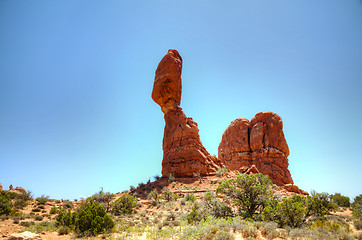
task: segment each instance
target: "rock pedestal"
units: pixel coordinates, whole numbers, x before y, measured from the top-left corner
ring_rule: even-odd
[[[152,99],[161,106],[161,109],[164,114],[165,124],[163,143],[162,175],[167,177],[171,174],[177,177],[182,177],[193,176],[193,174],[208,175],[214,174],[218,168],[223,167],[220,161],[216,156],[209,154],[203,145],[200,140],[198,125],[191,118],[187,118],[180,105],[182,88],[181,78],[182,66],[182,58],[176,50],[169,50],[159,64],[156,71],[152,95]]]

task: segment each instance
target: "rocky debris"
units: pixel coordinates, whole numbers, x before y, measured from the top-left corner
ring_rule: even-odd
[[[224,132],[218,151],[220,160],[222,160],[226,167],[233,171],[245,172],[254,165],[253,170],[268,175],[274,184],[281,186],[288,184],[294,184],[288,169],[288,161],[289,149],[284,136],[283,130],[283,122],[278,114],[270,112],[262,112],[257,114],[250,122],[246,119],[242,118],[237,119],[231,122],[230,126]]]
[[[29,240],[34,239],[41,240],[41,239],[38,234],[36,234],[31,232],[25,231],[26,232],[19,233],[15,233],[10,235],[7,239],[10,240]]]
[[[305,195],[309,195],[310,194],[306,191],[301,189],[297,186],[292,184],[286,184],[282,186],[284,189],[290,192],[293,192],[299,194]]]
[[[180,105],[182,88],[181,78],[182,66],[182,58],[176,50],[169,50],[157,67],[152,94],[152,99],[160,106],[163,113],[164,113],[165,125],[163,143],[162,175],[167,177],[171,174],[176,177],[180,177],[193,176],[193,174],[207,175],[214,174],[218,168],[222,167],[221,161],[215,156],[207,152],[200,139],[198,125],[192,118],[187,118]]]

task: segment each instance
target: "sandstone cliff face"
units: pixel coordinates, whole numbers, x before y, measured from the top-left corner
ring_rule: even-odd
[[[200,141],[199,130],[196,123],[191,118],[187,118],[180,106],[182,89],[181,78],[182,62],[182,58],[176,50],[169,50],[157,67],[152,95],[152,99],[161,106],[161,109],[164,114],[165,123],[166,123],[164,132],[163,147],[162,176],[168,176],[171,174],[177,177],[193,176],[193,174],[208,175],[215,173],[216,170],[222,166],[220,160],[213,155],[209,154]]]
[[[243,172],[254,165],[260,173],[267,174],[274,183],[280,186],[287,184],[294,184],[288,169],[288,161],[289,149],[283,133],[283,122],[278,114],[270,112],[263,112],[256,115],[250,122],[246,119],[235,119],[224,132],[218,151],[220,160],[224,162],[225,166],[231,170]]]

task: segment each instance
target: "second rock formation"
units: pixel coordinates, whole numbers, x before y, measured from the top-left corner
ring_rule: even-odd
[[[270,112],[263,112],[258,114],[249,122],[247,119],[241,118],[234,120],[225,131],[218,149],[219,157],[230,170],[242,172],[246,171],[254,165],[260,173],[267,174],[272,182],[280,186],[287,184],[294,184],[288,169],[288,161],[289,149],[284,136],[283,130],[283,122],[278,114]]]

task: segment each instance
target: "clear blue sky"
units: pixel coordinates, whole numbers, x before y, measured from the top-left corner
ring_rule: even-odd
[[[115,193],[161,174],[162,144],[164,121],[160,108],[151,98],[155,69],[169,48],[177,49],[183,58],[183,91],[181,105],[188,117],[192,117],[199,125],[201,140],[209,152],[215,155],[223,133],[232,120],[242,117],[250,119],[260,111],[274,111],[283,118],[285,135],[290,149],[289,168],[296,185],[308,191],[312,189],[332,193],[339,192],[352,198],[362,192],[362,168],[361,147],[362,125],[362,0],[316,0],[206,1],[87,1],[83,0],[51,1],[0,0],[0,181],[6,190],[10,184],[30,190],[37,196],[44,194],[54,198],[72,199],[90,195],[103,189]]]

